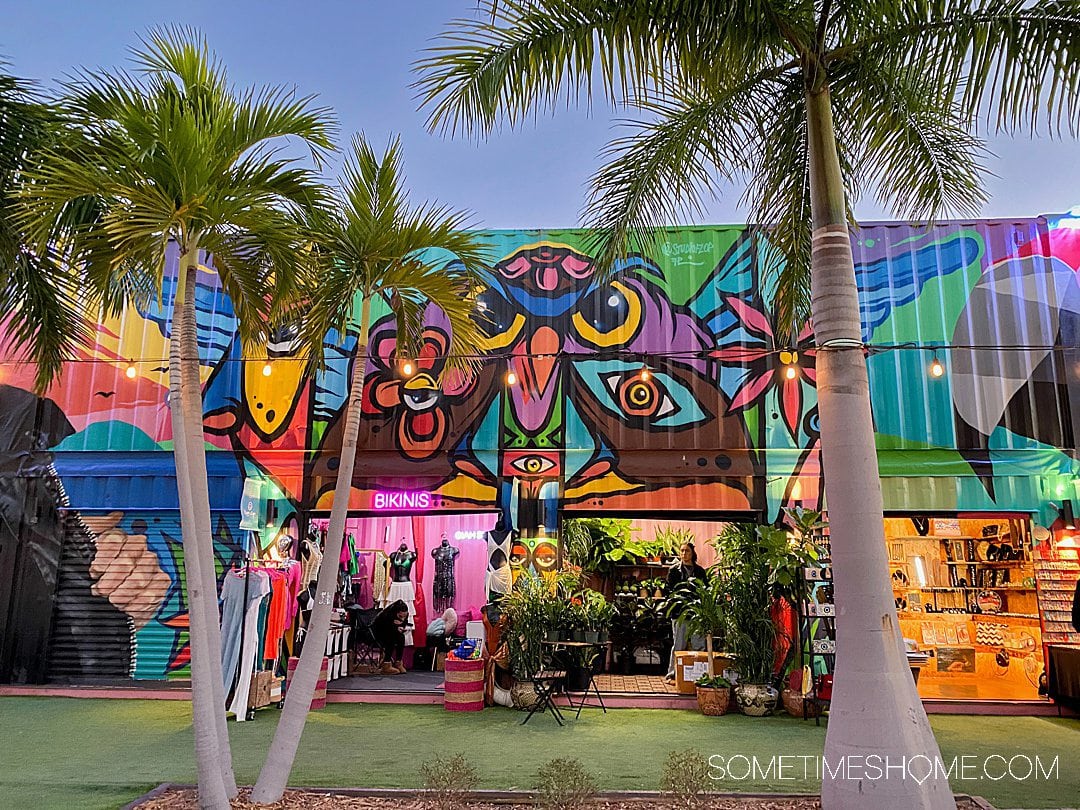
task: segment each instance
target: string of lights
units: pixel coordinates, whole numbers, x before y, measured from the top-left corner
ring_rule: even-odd
[[[1077,351],[1077,347],[1036,344],[924,344],[912,342],[893,344],[859,344],[853,342],[842,346],[817,346],[811,343],[796,347],[774,347],[754,349],[758,354],[752,361],[732,362],[732,366],[745,365],[767,358],[776,357],[786,379],[793,380],[799,376],[799,351],[811,357],[816,353],[841,349],[860,349],[868,356],[901,351],[930,352],[932,357],[927,370],[932,378],[945,376],[946,368],[939,355],[957,351],[982,352],[1053,352]],[[717,360],[716,354],[729,346],[693,350],[667,350],[642,352],[621,348],[584,351],[530,352],[447,353],[426,356],[428,361],[469,360],[491,363],[544,359],[570,361],[589,359],[623,359],[641,364],[637,377],[643,382],[649,381],[653,375],[652,365],[662,365],[664,361]],[[271,377],[275,363],[307,363],[307,358],[300,356],[277,356],[264,358],[221,358],[218,363],[263,363],[262,376]],[[164,370],[170,360],[166,358],[133,358],[126,359],[125,376],[133,380],[139,375],[139,365],[154,365],[157,370]],[[396,364],[399,377],[410,378],[418,372],[417,361],[410,358],[398,360],[391,356],[383,358],[388,365]],[[122,358],[82,357],[68,359],[67,363],[116,365],[125,362]],[[519,382],[517,373],[511,367],[504,376],[505,385],[514,386]],[[0,362],[0,366],[33,364],[29,359],[13,359]]]

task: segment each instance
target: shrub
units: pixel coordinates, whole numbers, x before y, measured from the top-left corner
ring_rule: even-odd
[[[588,773],[577,759],[553,759],[537,771],[535,787],[539,805],[547,810],[573,810],[584,806],[595,795],[597,788],[592,775]]]
[[[666,760],[661,781],[661,791],[670,797],[672,806],[694,808],[705,803],[709,777],[709,761],[699,752],[694,750],[672,751]]]
[[[420,769],[423,780],[424,797],[432,807],[442,810],[453,810],[465,806],[468,794],[477,789],[479,779],[477,771],[461,753],[447,758],[437,757],[432,761],[421,764]]]

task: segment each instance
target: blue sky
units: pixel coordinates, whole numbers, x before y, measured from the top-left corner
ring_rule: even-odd
[[[518,131],[498,133],[483,143],[448,139],[426,132],[411,89],[411,63],[450,18],[474,13],[476,0],[309,0],[305,2],[231,0],[174,2],[114,0],[102,4],[36,0],[6,5],[0,27],[0,54],[9,59],[16,74],[48,83],[77,67],[120,66],[140,33],[157,24],[180,23],[196,26],[206,34],[238,84],[292,83],[336,109],[344,134],[361,130],[380,143],[392,133],[402,134],[408,175],[416,200],[432,198],[475,212],[478,224],[488,228],[547,228],[577,225],[588,177],[599,164],[598,153],[612,133],[612,112],[597,104],[591,114],[570,108]],[[1061,141],[997,138],[990,142],[995,154],[987,184],[992,196],[982,215],[1008,217],[1060,212],[1080,203],[1080,144],[1072,140]],[[746,215],[736,207],[742,189],[732,188],[708,209],[703,223],[742,222]],[[860,219],[891,218],[869,199],[856,208]]]

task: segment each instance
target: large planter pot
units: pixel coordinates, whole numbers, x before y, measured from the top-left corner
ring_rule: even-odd
[[[566,687],[568,691],[575,692],[586,692],[589,686],[591,673],[589,668],[575,666],[567,669],[567,680]]]
[[[515,709],[522,710],[528,710],[536,703],[537,695],[532,680],[515,680],[509,691],[512,704]]]
[[[749,716],[766,716],[774,710],[780,697],[779,692],[772,686],[768,684],[752,683],[739,683],[734,687],[736,701],[742,712]]]
[[[782,691],[782,700],[784,707],[791,716],[799,718],[804,718],[804,716],[809,718],[816,717],[821,713],[821,705],[804,697],[800,692],[787,688]]]
[[[731,690],[727,688],[717,688],[696,686],[696,692],[699,709],[704,716],[722,716],[728,712]]]

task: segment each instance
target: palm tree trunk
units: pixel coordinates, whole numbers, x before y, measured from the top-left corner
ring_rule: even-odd
[[[825,752],[829,769],[835,772],[838,763],[879,755],[895,768],[882,779],[856,778],[866,771],[843,772],[835,779],[824,773],[821,798],[824,808],[955,808],[947,779],[935,775],[940,754],[908,666],[891,589],[884,534],[883,507],[869,395],[868,374],[861,344],[861,327],[843,181],[834,134],[828,86],[806,95],[813,225],[812,246],[812,309],[817,347],[817,386],[837,617],[837,657]],[[906,762],[910,770],[897,771]]]
[[[186,401],[191,396],[190,381],[184,371],[191,361],[184,353],[185,336],[194,331],[194,302],[188,292],[187,280],[193,260],[186,251],[181,257],[172,317],[169,361],[170,401],[177,483],[179,497],[189,620],[189,637],[191,668],[193,725],[195,743],[199,804],[201,808],[228,808],[229,802],[219,761],[220,749],[215,713],[223,710],[214,701],[212,658],[221,654],[209,647],[207,600],[212,600],[216,610],[216,591],[207,592],[202,567],[202,556],[199,552],[198,511],[193,493],[189,435],[190,407]],[[201,414],[198,427],[201,434]]]
[[[367,362],[370,319],[370,296],[365,295],[362,306],[360,334],[352,369],[344,430],[330,519],[309,627],[270,749],[251,796],[252,802],[270,804],[279,801],[288,782],[317,682],[330,625],[333,600],[337,579],[337,566],[343,543],[357,449],[364,379]]]
[[[183,328],[181,332],[181,355],[184,360],[181,373],[185,391],[184,402],[190,484],[195,512],[195,527],[198,538],[199,571],[208,597],[204,602],[207,647],[211,654],[209,661],[215,708],[215,725],[218,742],[218,761],[227,795],[232,798],[238,795],[232,763],[225,708],[226,698],[220,653],[221,647],[220,617],[218,609],[217,575],[208,487],[208,477],[204,437],[199,354],[197,338],[196,300],[198,249],[193,245],[187,252],[187,269],[183,274],[184,294]]]

